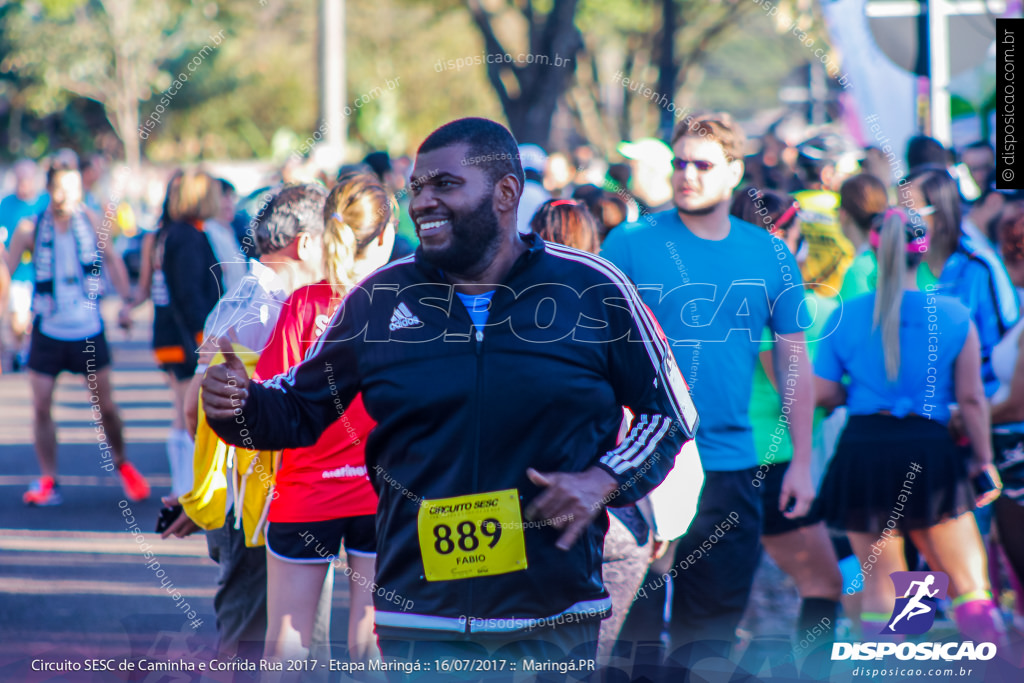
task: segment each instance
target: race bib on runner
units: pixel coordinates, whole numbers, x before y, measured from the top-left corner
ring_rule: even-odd
[[[417,520],[419,545],[427,581],[454,580],[519,571],[527,569],[522,518],[517,489],[504,490],[442,499],[422,501]]]

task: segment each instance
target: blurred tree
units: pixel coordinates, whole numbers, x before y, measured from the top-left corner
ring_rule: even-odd
[[[210,25],[201,8],[184,0],[168,0],[152,3],[141,0],[39,0],[35,2],[23,2],[5,17],[4,38],[12,50],[0,61],[0,70],[17,72],[32,79],[33,85],[25,91],[28,107],[36,113],[44,114],[63,109],[71,94],[101,103],[111,125],[123,144],[126,163],[136,168],[140,160],[139,110],[141,102],[172,84],[172,77],[161,68],[169,59],[180,56],[187,48],[204,39]]]
[[[466,6],[483,38],[487,57],[487,76],[506,114],[511,131],[519,141],[547,146],[556,107],[571,84],[576,67],[576,55],[583,47],[583,39],[575,23],[577,0],[550,0],[545,14],[534,0],[505,0],[499,13],[485,9],[483,0],[466,0]],[[507,26],[514,21],[522,27],[503,42],[499,37],[497,24],[500,20]],[[507,15],[518,13],[517,21]],[[526,63],[518,62],[521,55]]]
[[[691,111],[699,88],[703,105],[725,106],[741,116],[750,115],[753,109],[776,106],[779,81],[794,67],[809,59],[796,37],[784,35],[798,16],[803,23],[812,19],[807,0],[778,0],[771,5],[780,11],[769,18],[764,6],[745,0],[581,0],[576,19],[587,45],[580,54],[577,82],[566,96],[567,107],[584,137],[609,154],[620,140],[648,136],[667,137],[673,125]],[[709,65],[726,79],[710,83],[704,78]],[[823,33],[814,32],[820,44],[828,45]],[[722,49],[728,47],[728,55],[722,58]]]
[[[248,0],[219,0],[212,30],[224,30],[226,38],[189,77],[189,83],[176,95],[169,113],[163,114],[162,123],[147,142],[146,155],[150,160],[165,162],[203,158],[212,159],[270,158],[275,154],[271,142],[277,131],[313,131],[316,127],[315,12],[304,0],[267,0],[264,5]],[[185,69],[193,54],[189,52],[167,62],[166,69],[175,75]],[[154,97],[142,105],[143,118],[153,112],[159,98]]]
[[[437,127],[457,116],[479,116],[501,120],[504,112],[490,84],[482,61],[477,65],[464,63],[483,54],[484,47],[473,21],[460,0],[427,3],[420,0],[379,0],[375,3],[362,5],[357,9],[350,1],[347,15],[348,65],[348,96],[353,109],[349,133],[353,160],[372,149],[384,149],[395,155],[409,152]],[[384,93],[360,107],[353,106],[361,96],[373,93],[378,86]],[[388,90],[388,80],[398,83],[396,90]],[[453,60],[459,60],[459,67],[448,68]]]
[[[758,6],[748,0],[719,0],[715,2],[700,0],[582,0],[578,21],[586,41],[586,51],[581,55],[580,82],[569,99],[570,108],[587,135],[607,149],[617,141],[645,135],[667,135],[686,107],[676,99],[689,79],[720,43],[740,26],[739,18]]]

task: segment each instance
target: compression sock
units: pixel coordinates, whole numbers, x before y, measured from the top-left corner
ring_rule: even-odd
[[[962,635],[972,640],[976,643],[989,642],[996,644],[1005,644],[1006,634],[998,608],[988,591],[974,591],[957,597],[953,602],[955,620]]]

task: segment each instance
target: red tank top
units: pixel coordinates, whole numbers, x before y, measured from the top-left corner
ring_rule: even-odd
[[[288,523],[322,521],[343,517],[376,514],[377,498],[368,478],[364,452],[366,437],[375,425],[364,409],[361,396],[357,396],[340,418],[327,429],[313,446],[284,450],[276,479],[276,498],[271,502],[268,521]],[[283,372],[302,361],[307,351],[326,329],[333,314],[342,301],[325,281],[296,290],[286,301],[270,340],[260,356],[253,379],[267,379]],[[344,368],[335,368],[334,372],[344,372]],[[329,374],[324,381],[332,382]]]

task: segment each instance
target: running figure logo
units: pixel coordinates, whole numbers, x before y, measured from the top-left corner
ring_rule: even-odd
[[[940,572],[921,572],[902,571],[891,573],[890,577],[895,587],[897,596],[891,619],[882,633],[911,635],[926,633],[932,626],[934,621],[937,601],[946,598],[949,580],[947,574]]]

